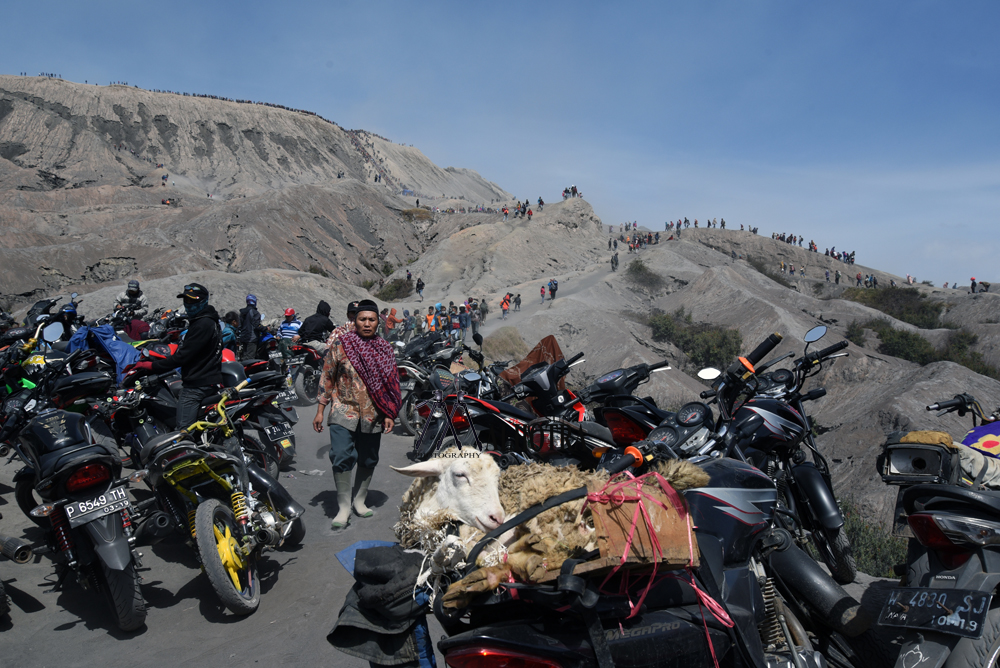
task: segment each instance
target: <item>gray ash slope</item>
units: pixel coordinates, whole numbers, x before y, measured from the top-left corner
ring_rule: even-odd
[[[246,271],[270,268],[305,270],[314,265],[338,279],[353,283],[376,278],[383,263],[402,265],[423,251],[422,233],[399,213],[413,203],[398,196],[403,187],[431,188],[473,202],[513,198],[471,170],[439,169],[417,149],[401,147],[363,132],[351,132],[313,115],[265,106],[153,92],[122,86],[92,86],[51,79],[0,76],[0,260],[4,278],[0,297],[10,304],[24,303],[51,290],[88,289],[136,275],[146,279],[199,270]],[[372,181],[377,169],[390,176],[381,183]]]

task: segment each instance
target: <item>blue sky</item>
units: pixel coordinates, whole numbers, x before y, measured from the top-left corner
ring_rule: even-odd
[[[563,186],[576,183],[606,223],[635,219],[653,228],[675,218],[725,217],[727,222],[799,234],[825,247],[856,251],[862,263],[936,282],[996,278],[1000,198],[998,86],[1000,5],[988,2],[826,3],[787,2],[593,3],[568,2],[416,3],[245,2],[208,4],[181,2],[7,3],[0,66],[3,73],[54,71],[73,81],[125,80],[140,86],[263,100],[315,111],[348,128],[363,128],[418,147],[439,165],[471,167],[520,198],[555,200]]]

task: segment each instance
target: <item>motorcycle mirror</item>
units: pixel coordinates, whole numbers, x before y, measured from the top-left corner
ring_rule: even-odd
[[[721,371],[712,367],[708,367],[701,370],[696,374],[700,379],[709,381],[717,379],[721,375]]]
[[[62,323],[58,322],[53,322],[42,329],[42,339],[48,343],[52,343],[58,341],[65,331]]]
[[[71,293],[71,300],[75,300],[79,293],[76,292],[72,292],[74,293]]]
[[[483,339],[482,335],[478,332],[477,332],[473,335],[473,339],[476,344],[481,348],[483,344]]]
[[[812,343],[818,341],[827,333],[828,329],[825,325],[820,325],[809,330],[804,336],[803,340],[807,343]]]

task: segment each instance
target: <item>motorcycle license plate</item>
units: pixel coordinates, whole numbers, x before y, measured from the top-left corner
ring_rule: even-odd
[[[297,398],[295,393],[293,389],[288,389],[281,392],[275,397],[275,401],[279,403],[289,403],[294,402]]]
[[[265,427],[264,431],[270,441],[276,442],[289,436],[293,433],[291,426],[286,423],[282,422],[269,427]]]
[[[64,508],[70,527],[74,528],[98,518],[126,508],[129,504],[126,487],[113,488],[91,500],[68,503]]]
[[[975,590],[915,588],[902,588],[892,591],[879,617],[879,624],[900,627],[931,630],[953,635],[976,638],[981,636],[992,596],[991,593]]]
[[[415,385],[415,381],[407,381],[400,383],[400,390],[410,390],[414,389]]]
[[[289,365],[303,365],[306,361],[306,355],[302,354],[291,358],[289,361]]]
[[[273,361],[280,361],[283,357],[282,353],[277,351],[269,353],[269,359]]]

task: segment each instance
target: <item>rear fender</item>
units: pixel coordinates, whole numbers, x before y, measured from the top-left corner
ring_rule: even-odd
[[[844,525],[844,518],[831,489],[825,477],[811,461],[792,467],[791,471],[798,487],[808,502],[812,515],[823,528],[830,530],[836,530]]]
[[[896,668],[911,668],[915,666],[922,668],[941,668],[948,658],[958,641],[959,637],[927,631],[929,632],[909,634],[903,642],[895,664]]]
[[[34,468],[27,466],[22,468],[16,472],[13,478],[13,482],[18,482],[22,480],[34,480],[36,477]]]
[[[110,569],[120,571],[125,569],[131,563],[131,550],[123,529],[121,515],[116,512],[93,520],[82,527],[91,538],[94,550],[101,561]]]

